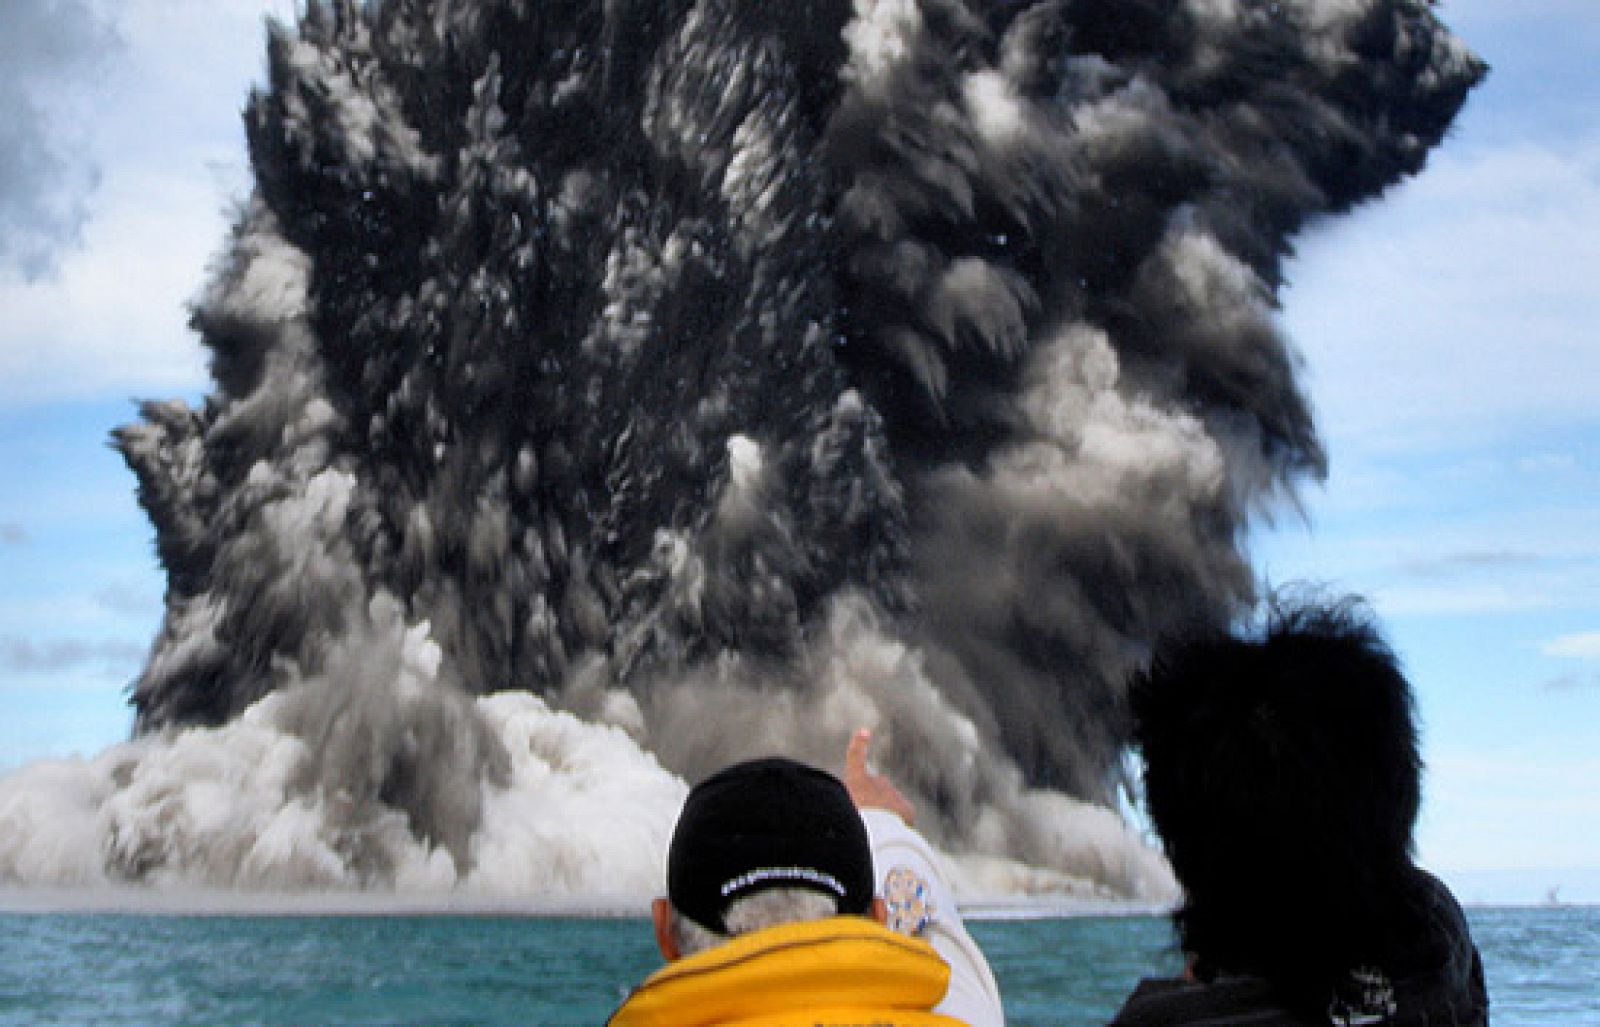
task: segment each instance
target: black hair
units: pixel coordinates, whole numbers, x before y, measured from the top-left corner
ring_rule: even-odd
[[[1262,628],[1188,638],[1159,647],[1149,670],[1134,677],[1131,696],[1148,810],[1186,895],[1175,919],[1181,942],[1202,978],[1221,970],[1262,975],[1274,983],[1291,1003],[1324,1008],[1329,987],[1355,966],[1380,964],[1390,948],[1386,933],[1412,879],[1412,835],[1419,808],[1421,768],[1412,692],[1395,656],[1358,597],[1326,601],[1279,595],[1270,600]]]

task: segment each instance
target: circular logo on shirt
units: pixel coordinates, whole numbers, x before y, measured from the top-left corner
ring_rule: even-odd
[[[883,896],[887,910],[886,926],[898,933],[910,936],[919,935],[935,918],[937,910],[926,881],[908,867],[897,866],[890,870],[884,881]]]

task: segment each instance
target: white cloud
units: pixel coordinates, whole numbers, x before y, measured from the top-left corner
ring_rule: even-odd
[[[186,327],[186,305],[204,281],[208,260],[222,248],[228,224],[223,209],[249,187],[240,114],[250,85],[262,77],[265,13],[292,14],[294,0],[239,0],[221,5],[199,0],[133,0],[112,8],[125,49],[82,130],[104,174],[79,249],[63,255],[55,275],[30,281],[12,272],[0,278],[0,404],[193,392],[206,381],[202,349]]]
[[[1400,561],[1399,568],[1405,575],[1427,579],[1444,579],[1486,572],[1496,573],[1534,566],[1540,562],[1538,557],[1530,553],[1506,549],[1462,549],[1424,552]]]
[[[16,589],[0,592],[0,638],[41,638],[65,626],[78,631],[91,631],[101,635],[121,635],[153,630],[158,624],[163,608],[158,594],[153,601],[140,607],[109,602],[105,590],[111,582],[134,580],[137,569],[124,564],[111,563],[107,566],[106,583],[96,580],[72,581],[84,587],[56,590],[34,587],[25,594]],[[79,568],[70,565],[64,569],[76,580],[91,576]]]
[[[1528,475],[1558,476],[1570,474],[1581,470],[1580,462],[1570,453],[1562,452],[1539,452],[1526,454],[1516,461],[1516,470],[1520,473]]]
[[[1302,256],[1289,270],[1297,284],[1286,295],[1285,324],[1306,354],[1317,405],[1330,434],[1356,437],[1365,444],[1403,447],[1482,430],[1508,418],[1585,418],[1600,406],[1600,346],[1594,345],[1594,320],[1600,301],[1600,174],[1600,139],[1587,139],[1557,150],[1556,144],[1460,153],[1447,143],[1423,175],[1385,201],[1302,241]]]
[[[132,674],[148,653],[148,645],[121,639],[98,639],[66,638],[42,640],[24,637],[2,637],[0,641],[0,675],[6,676],[46,673],[53,675],[94,668],[98,675],[123,680]]]
[[[1600,660],[1600,631],[1594,631],[1560,636],[1545,643],[1540,650],[1543,655],[1552,657],[1587,660]]]
[[[1593,0],[1520,0],[1515,4],[1509,4],[1504,0],[1450,0],[1443,10],[1444,21],[1464,32],[1476,19],[1495,18],[1523,20],[1538,16],[1556,16],[1581,29],[1586,27],[1592,32],[1596,26],[1596,10]]]
[[[1465,616],[1594,610],[1600,597],[1595,584],[1596,561],[1592,556],[1571,560],[1555,555],[1548,544],[1536,543],[1538,548],[1508,554],[1497,560],[1467,552],[1455,553],[1419,537],[1398,534],[1372,541],[1389,549],[1389,562],[1370,564],[1359,573],[1384,616]]]
[[[1470,615],[1519,613],[1550,608],[1556,605],[1547,595],[1522,589],[1509,582],[1494,582],[1458,587],[1422,587],[1388,586],[1371,589],[1371,599],[1384,618],[1408,616]]]
[[[0,403],[131,394],[164,394],[196,387],[204,380],[204,365],[199,344],[186,327],[186,302],[199,288],[209,255],[220,245],[225,224],[209,196],[196,195],[191,183],[171,178],[133,179],[124,175],[104,196],[105,212],[88,226],[84,249],[63,257],[57,276],[30,282],[13,279],[0,282],[0,305],[8,314],[0,332]]]
[[[1593,690],[1600,691],[1600,673],[1592,671],[1588,673],[1579,673],[1575,672],[1559,675],[1545,682],[1543,686],[1546,691],[1556,693],[1583,690]]]
[[[1444,868],[1467,869],[1600,865],[1600,798],[1589,783],[1600,779],[1600,762],[1588,754],[1544,751],[1537,746],[1516,744],[1488,753],[1438,752],[1429,758],[1423,816],[1419,828],[1419,847],[1425,863]]]
[[[88,109],[92,85],[118,44],[101,12],[81,0],[58,0],[53,4],[11,2],[0,6],[0,266],[33,278],[52,271],[59,251],[76,244],[96,176],[92,161],[85,157],[79,134],[83,111]]]
[[[94,593],[93,600],[111,615],[122,617],[154,620],[163,609],[161,594],[154,572],[140,577],[126,575],[109,581]]]

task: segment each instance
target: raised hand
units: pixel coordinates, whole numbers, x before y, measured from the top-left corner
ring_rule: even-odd
[[[857,809],[877,808],[896,813],[909,827],[914,821],[914,811],[908,799],[883,775],[870,770],[867,764],[867,753],[872,737],[871,729],[863,727],[854,732],[846,750],[842,780]]]

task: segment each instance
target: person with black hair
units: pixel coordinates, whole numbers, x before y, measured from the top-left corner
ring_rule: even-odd
[[[931,851],[910,826],[911,806],[892,784],[865,763],[870,734],[864,728],[851,739],[843,778],[778,756],[734,764],[695,786],[684,805],[668,848],[667,895],[653,903],[656,941],[668,964],[638,987],[608,1021],[610,1027],[673,1027],[788,1023],[925,1027],[966,1024],[982,1027],[1004,1023],[998,992],[984,956],[967,935],[932,862]]]
[[[1261,632],[1194,637],[1159,649],[1150,668],[1132,681],[1131,699],[1148,811],[1185,894],[1173,920],[1189,964],[1182,978],[1142,981],[1112,1022],[1121,1027],[1161,1024],[1313,1024],[1486,1025],[1488,1006],[1482,964],[1460,907],[1444,885],[1413,861],[1413,830],[1420,806],[1422,770],[1411,687],[1363,604],[1353,598],[1335,602],[1275,600]]]

